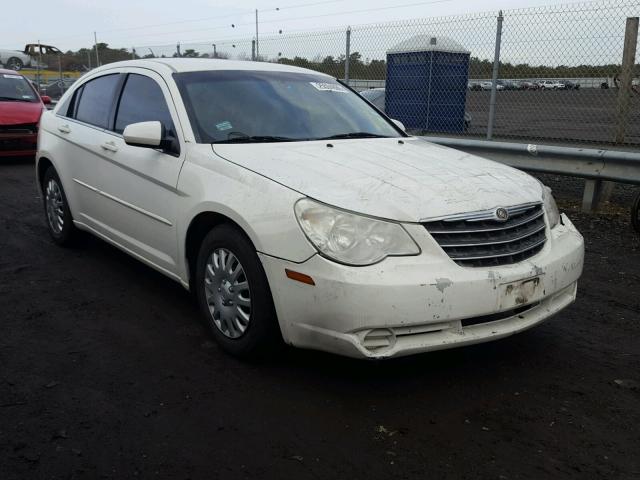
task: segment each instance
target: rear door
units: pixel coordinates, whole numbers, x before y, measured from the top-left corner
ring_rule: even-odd
[[[115,98],[123,77],[119,72],[112,72],[89,80],[76,90],[68,105],[56,116],[54,128],[52,133],[62,140],[64,147],[62,156],[59,160],[59,171],[75,220],[94,229],[99,226],[96,217],[101,199],[98,188],[98,183],[102,174],[101,167],[104,154],[100,144],[104,139],[104,129],[108,127],[113,114]]]
[[[178,195],[176,188],[179,174],[185,157],[182,137],[177,114],[170,92],[163,78],[155,72],[142,68],[129,68],[125,72],[112,120],[108,129],[104,131],[100,145],[101,153],[100,177],[97,182],[102,196],[96,216],[99,220],[104,234],[134,254],[146,260],[165,273],[175,274],[177,270],[176,210]],[[122,135],[127,125],[146,121],[160,121],[164,128],[166,138],[171,140],[171,147],[165,150],[132,146],[126,144]]]

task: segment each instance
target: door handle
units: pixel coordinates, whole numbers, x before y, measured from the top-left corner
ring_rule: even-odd
[[[66,124],[64,125],[62,125],[58,126],[58,130],[62,133],[70,133],[71,131],[70,127]]]
[[[118,151],[118,147],[116,146],[114,142],[106,142],[101,145],[102,149],[107,150],[112,152],[116,152]]]

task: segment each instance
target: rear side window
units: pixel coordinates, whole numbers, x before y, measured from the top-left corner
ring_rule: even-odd
[[[108,128],[109,118],[113,104],[114,97],[120,78],[120,74],[112,74],[97,78],[88,82],[82,87],[82,91],[76,111],[75,118],[80,121],[102,128]]]
[[[122,133],[126,126],[135,123],[149,121],[159,121],[163,124],[166,137],[175,137],[174,127],[168,107],[163,93],[156,81],[146,76],[135,74],[129,74],[121,96],[116,118],[115,126],[114,130],[118,133]]]

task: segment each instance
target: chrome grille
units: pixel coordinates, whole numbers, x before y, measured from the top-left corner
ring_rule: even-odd
[[[453,216],[423,224],[428,231],[448,255],[459,265],[469,267],[487,267],[514,264],[531,257],[543,249],[546,238],[543,204],[536,203],[506,208],[510,216],[506,221],[498,219],[494,210]]]

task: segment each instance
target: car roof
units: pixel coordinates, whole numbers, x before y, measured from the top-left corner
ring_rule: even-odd
[[[258,71],[288,72],[295,73],[305,73],[325,76],[331,78],[327,75],[309,69],[269,62],[238,61],[222,59],[194,58],[152,58],[150,59],[131,60],[112,63],[103,66],[92,71],[95,72],[114,68],[137,67],[150,68],[154,70],[167,69],[175,73],[180,72],[212,71],[235,70]]]

